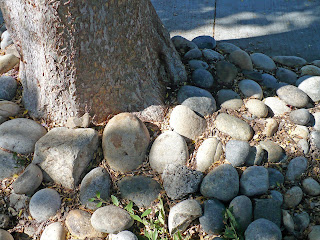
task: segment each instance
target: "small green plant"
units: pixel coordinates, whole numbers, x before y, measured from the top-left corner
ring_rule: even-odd
[[[230,208],[226,208],[226,210],[224,212],[224,217],[223,221],[225,225],[225,227],[224,231],[222,235],[224,240],[244,240],[243,234],[244,233],[239,230],[240,228],[238,223],[235,218],[233,214],[233,209],[232,207]]]

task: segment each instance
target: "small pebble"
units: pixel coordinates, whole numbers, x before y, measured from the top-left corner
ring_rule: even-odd
[[[306,109],[299,109],[291,112],[289,116],[291,121],[296,124],[301,125],[307,125],[307,124],[310,120],[310,114],[308,110]]]
[[[269,137],[273,136],[278,129],[278,123],[275,119],[271,118],[267,118],[269,119],[266,119],[266,125],[263,132],[267,137]]]

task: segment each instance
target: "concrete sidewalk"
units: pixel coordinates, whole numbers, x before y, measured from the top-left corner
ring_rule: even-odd
[[[151,0],[158,14],[172,36],[177,35],[183,36],[190,40],[195,37],[201,35],[209,35],[214,36],[216,40],[231,42],[250,52],[261,52],[271,56],[278,55],[293,55],[300,56],[309,61],[320,59],[320,0],[213,0]]]

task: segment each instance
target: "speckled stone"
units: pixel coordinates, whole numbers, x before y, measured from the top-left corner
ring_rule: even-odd
[[[289,116],[291,121],[296,124],[301,125],[307,125],[310,120],[311,115],[307,109],[299,109],[291,112]]]
[[[291,85],[287,85],[278,89],[276,93],[280,98],[281,99],[286,102],[286,103],[295,107],[301,108],[306,106],[308,104],[309,100],[309,99],[306,93],[305,93],[301,90],[295,86]]]
[[[249,112],[254,115],[260,118],[263,118],[267,116],[268,114],[268,109],[266,105],[261,101],[257,99],[249,99],[251,100],[247,101],[245,105]]]

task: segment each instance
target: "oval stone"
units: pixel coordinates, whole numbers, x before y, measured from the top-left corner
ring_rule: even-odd
[[[0,116],[5,117],[3,118],[12,117],[18,114],[20,109],[19,105],[13,102],[9,101],[0,101]]]
[[[316,66],[312,65],[307,65],[301,68],[301,75],[305,75],[320,76],[320,68]]]
[[[200,146],[197,152],[196,158],[197,170],[203,172],[207,170],[212,164],[220,159],[222,152],[222,145],[220,141],[216,138],[209,138],[205,140],[204,140],[202,144]]]
[[[302,82],[299,84],[298,88],[307,94],[312,100],[312,101],[316,102],[320,100],[320,76],[314,76],[306,79]]]
[[[276,92],[280,99],[281,99],[286,102],[286,103],[295,107],[301,108],[306,106],[308,104],[309,100],[309,99],[306,93],[305,93],[301,90],[295,86],[291,85],[285,85],[287,86],[280,87]]]
[[[250,55],[252,61],[254,65],[257,69],[260,69],[266,71],[274,71],[276,68],[276,66],[273,60],[268,56],[264,54],[260,53],[254,53]]]
[[[248,240],[261,240],[266,239],[271,240],[281,240],[282,238],[282,234],[280,228],[274,223],[266,219],[262,218],[261,218],[252,222],[248,227],[245,232],[245,239]]]
[[[245,170],[241,176],[240,181],[240,192],[245,195],[249,197],[263,194],[267,192],[269,187],[269,182],[268,171],[262,166],[251,166]]]
[[[241,68],[243,70],[253,70],[253,66],[252,61],[249,55],[244,51],[240,49],[238,50],[236,50],[230,53],[229,58],[230,61]]]
[[[259,84],[252,80],[246,79],[241,81],[240,80],[239,87],[240,91],[247,97],[251,97],[259,99],[262,99],[263,97],[263,93],[261,88]]]
[[[254,115],[260,118],[266,117],[268,114],[268,109],[266,105],[261,101],[256,99],[250,99],[250,100],[246,102],[245,106],[247,107],[249,112]]]

